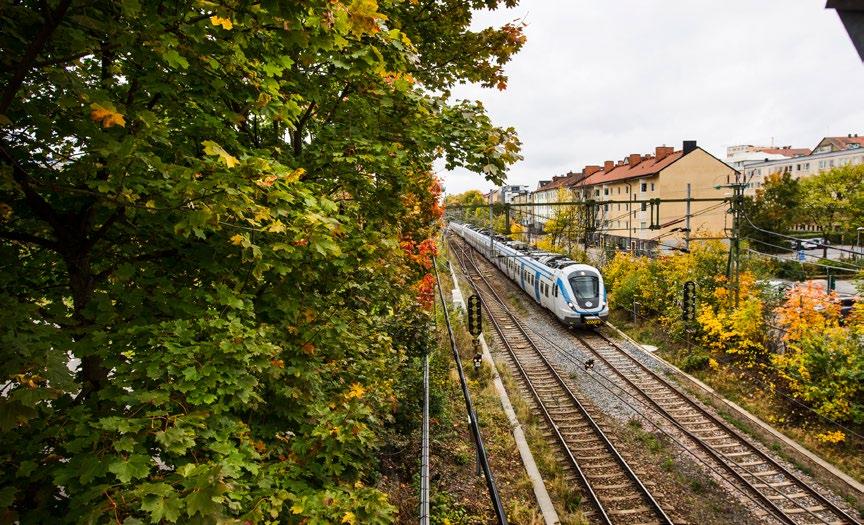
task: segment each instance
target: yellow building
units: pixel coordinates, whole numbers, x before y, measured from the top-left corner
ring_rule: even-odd
[[[731,216],[727,215],[729,203],[721,201],[732,194],[731,188],[714,188],[735,181],[735,170],[698,146],[695,141],[684,141],[682,150],[664,146],[657,147],[653,155],[632,154],[618,162],[606,161],[602,169],[575,184],[571,189],[578,200],[597,200],[595,241],[616,245],[623,249],[645,250],[658,248],[663,249],[684,247],[688,238],[722,237],[731,225]],[[663,199],[659,204],[653,199]]]

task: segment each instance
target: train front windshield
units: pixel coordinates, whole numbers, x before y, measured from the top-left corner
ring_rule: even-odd
[[[599,297],[599,278],[595,275],[591,275],[584,272],[576,272],[569,277],[569,283],[577,299],[593,299]]]

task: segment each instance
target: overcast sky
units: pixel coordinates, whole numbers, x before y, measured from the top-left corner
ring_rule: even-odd
[[[528,185],[533,191],[540,180],[635,153],[651,153],[657,145],[671,145],[680,150],[682,140],[691,139],[722,160],[729,145],[756,144],[812,148],[824,135],[864,134],[864,68],[835,11],[825,9],[825,0],[623,0],[523,0],[516,9],[477,13],[474,26],[478,28],[522,18],[526,24],[527,43],[506,67],[510,85],[505,92],[464,85],[454,91],[454,98],[481,99],[496,124],[515,127],[523,144],[524,160],[511,167],[507,183]],[[441,170],[447,194],[492,187],[479,175]]]

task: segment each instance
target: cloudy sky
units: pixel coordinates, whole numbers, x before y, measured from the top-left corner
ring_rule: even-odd
[[[864,134],[864,68],[835,11],[825,9],[823,0],[621,0],[523,0],[516,9],[477,13],[476,28],[524,19],[528,42],[508,66],[509,88],[502,92],[466,85],[454,90],[454,98],[481,99],[496,124],[515,127],[522,141],[524,160],[512,167],[507,182],[536,188],[537,181],[603,161],[621,159],[631,153],[649,153],[658,145],[673,145],[680,150],[682,140],[693,139],[709,152],[723,159],[727,146],[745,143],[812,148],[824,135]],[[463,171],[440,171],[448,195],[475,188],[485,191],[491,186],[480,176]]]

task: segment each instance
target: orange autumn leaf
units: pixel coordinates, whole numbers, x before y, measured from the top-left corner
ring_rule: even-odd
[[[118,113],[114,107],[110,104],[104,104],[92,103],[90,117],[93,121],[101,124],[105,128],[109,128],[115,125],[125,127],[125,120],[122,114]]]

